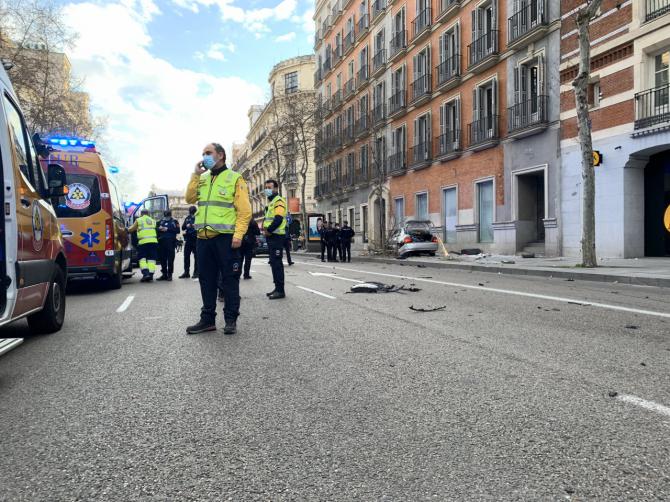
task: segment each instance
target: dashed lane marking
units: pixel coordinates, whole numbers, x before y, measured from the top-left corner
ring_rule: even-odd
[[[302,262],[300,263],[314,267],[325,268],[366,274],[428,283],[468,289],[522,297],[533,298],[564,303],[577,304],[584,306],[589,306],[617,311],[632,313],[665,318],[670,318],[670,313],[646,310],[616,305],[593,302],[585,300],[531,293],[526,292],[481,286],[428,279],[403,275],[384,273],[358,269],[339,267],[331,265],[327,266]]]
[[[134,299],[136,297],[133,295],[129,295],[119,307],[116,311],[117,313],[121,313],[127,310],[130,305]]]
[[[616,399],[625,403],[631,404],[652,411],[662,414],[670,418],[670,407],[651,401],[646,400],[635,396],[622,394],[624,395],[618,395]]]
[[[350,282],[359,283],[364,283],[364,281],[338,276],[334,274],[328,273],[319,273],[309,272],[310,275],[315,276],[328,277],[334,279]]]
[[[305,291],[330,299],[336,299],[336,297],[327,294],[308,288],[300,286],[295,286],[298,288]]]

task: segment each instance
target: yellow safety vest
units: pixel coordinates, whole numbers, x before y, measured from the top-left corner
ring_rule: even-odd
[[[137,236],[138,238],[138,244],[140,245],[152,243],[157,243],[156,221],[147,215],[137,218],[138,226]]]
[[[195,220],[195,226],[197,230],[208,229],[219,233],[234,234],[237,215],[234,206],[234,199],[236,187],[240,174],[227,168],[213,179],[210,171],[201,175],[198,187],[198,209]]]
[[[284,207],[286,207],[286,201],[281,196],[277,195],[273,199],[267,207],[266,207],[264,220],[263,224],[263,228],[266,229],[271,225],[274,219],[275,215],[275,208],[280,202],[284,204]],[[276,235],[285,235],[286,231],[286,217],[282,217],[282,223],[272,233]]]

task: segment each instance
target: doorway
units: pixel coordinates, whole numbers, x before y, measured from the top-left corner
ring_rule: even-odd
[[[516,201],[517,243],[521,249],[528,243],[544,243],[545,239],[545,235],[544,220],[546,216],[545,187],[545,169],[515,175]]]
[[[663,221],[664,214],[670,203],[670,151],[664,151],[651,157],[644,171],[644,222],[645,256],[656,257],[670,256],[670,233],[665,228]]]

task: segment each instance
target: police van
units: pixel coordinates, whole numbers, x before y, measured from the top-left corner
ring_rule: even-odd
[[[17,99],[5,70],[0,64],[0,176],[4,186],[0,193],[0,206],[5,212],[0,228],[0,327],[25,317],[33,333],[51,333],[61,329],[65,315],[65,287],[67,275],[67,265],[62,238],[52,204],[65,190],[65,172],[61,165],[53,164],[48,166],[46,176],[41,168],[36,149],[30,137]],[[22,341],[14,338],[0,338],[0,355],[18,344]],[[0,337],[9,331],[1,330]]]

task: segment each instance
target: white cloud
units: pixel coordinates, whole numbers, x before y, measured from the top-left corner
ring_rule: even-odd
[[[150,0],[123,0],[123,3],[102,5],[90,3],[66,5],[66,19],[79,34],[78,44],[70,55],[75,73],[86,77],[85,86],[90,95],[93,111],[108,116],[107,146],[121,168],[134,171],[138,190],[131,195],[136,198],[146,194],[151,184],[167,189],[184,189],[205,144],[214,140],[228,145],[244,139],[247,123],[246,115],[249,105],[262,101],[263,89],[237,77],[216,78],[204,73],[176,68],[168,61],[152,56],[147,49],[151,43],[146,27],[147,21],[159,11],[151,9]],[[225,45],[217,50],[233,51],[235,46]],[[123,26],[123,37],[118,37],[118,26]]]
[[[234,53],[236,48],[233,43],[212,43],[206,53],[200,52],[202,51],[197,51],[194,55],[195,59],[202,61],[206,58],[218,61],[224,62],[227,60],[224,52]]]
[[[293,40],[297,37],[295,32],[290,32],[283,35],[276,37],[275,40],[277,42],[288,42]]]

